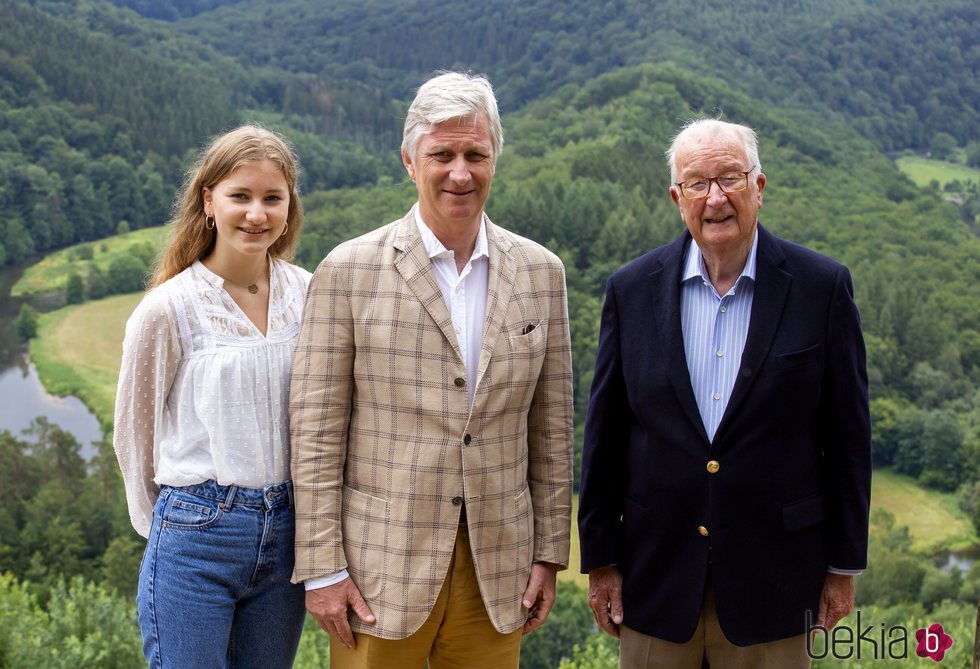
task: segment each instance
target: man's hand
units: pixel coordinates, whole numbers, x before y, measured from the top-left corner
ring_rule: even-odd
[[[523,628],[523,634],[527,634],[542,625],[549,614],[556,600],[556,576],[558,569],[558,565],[542,562],[534,562],[532,566],[526,590],[523,597],[523,606],[528,609],[529,614]]]
[[[316,620],[322,629],[332,636],[337,637],[344,646],[351,649],[355,649],[356,643],[347,618],[348,605],[364,623],[374,623],[376,619],[352,581],[349,577],[339,583],[306,592],[306,608]]]
[[[620,638],[620,631],[619,627],[623,619],[622,590],[622,576],[615,564],[595,569],[589,572],[589,604],[598,625],[601,629],[615,638]]]
[[[820,598],[819,609],[816,624],[830,631],[836,624],[850,612],[854,605],[855,595],[854,576],[827,573]]]

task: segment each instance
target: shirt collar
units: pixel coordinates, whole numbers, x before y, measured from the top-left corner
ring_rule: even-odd
[[[447,249],[424,222],[422,218],[417,203],[413,208],[413,212],[417,226],[427,253],[430,259],[442,257],[448,258],[453,256],[452,252]],[[482,257],[489,257],[485,219],[481,219],[481,223],[473,253],[470,262]]]
[[[691,279],[699,277],[706,283],[711,284],[704,261],[702,253],[696,242],[692,239],[687,252],[681,279],[681,283],[685,283]],[[754,282],[756,277],[758,237],[758,229],[757,227],[749,254],[744,267],[736,283],[744,277]]]

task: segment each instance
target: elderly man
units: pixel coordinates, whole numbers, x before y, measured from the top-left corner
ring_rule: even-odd
[[[322,261],[311,283],[293,369],[290,411],[297,524],[295,579],[307,585],[307,608],[331,636],[331,667],[489,668],[517,667],[521,636],[542,624],[554,603],[556,571],[567,566],[571,501],[572,393],[569,331],[563,266],[554,253],[492,224],[483,211],[503,141],[496,101],[489,83],[483,78],[449,72],[431,79],[419,89],[405,121],[401,158],[418,191],[418,203],[400,220],[339,246]]]
[[[870,489],[870,434],[865,352],[848,269],[832,260],[772,235],[757,223],[766,178],[761,170],[755,134],[748,126],[699,119],[681,131],[670,146],[671,194],[688,229],[682,237],[629,263],[608,280],[586,431],[579,516],[583,569],[590,577],[590,605],[601,628],[620,638],[622,667],[699,668],[706,659],[712,667],[809,667],[804,633],[808,619],[830,628],[853,607],[853,576],[865,567]]]

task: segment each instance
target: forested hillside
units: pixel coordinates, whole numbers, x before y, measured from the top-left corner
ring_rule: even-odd
[[[974,139],[980,122],[978,70],[980,58],[976,37],[980,6],[970,0],[948,0],[927,6],[911,0],[832,0],[804,3],[741,0],[733,3],[630,0],[594,1],[502,0],[476,4],[460,3],[449,12],[445,5],[424,0],[323,3],[310,0],[287,0],[271,5],[261,0],[242,0],[176,23],[177,30],[194,36],[250,66],[273,66],[309,74],[307,96],[297,92],[287,109],[335,119],[323,130],[348,131],[340,110],[385,133],[384,117],[364,116],[364,106],[409,98],[418,81],[434,69],[464,67],[493,74],[505,111],[512,111],[569,83],[582,84],[607,71],[644,62],[671,62],[690,72],[718,76],[767,103],[815,110],[822,114],[844,118],[884,149],[927,148],[937,132],[949,133],[962,144]],[[250,39],[253,25],[262,23],[264,40]]]
[[[183,153],[206,135],[232,122],[236,113],[218,85],[193,70],[119,46],[110,37],[93,33],[21,3],[2,1],[0,5],[0,206],[6,214],[0,220],[0,265],[19,262],[27,256],[77,242],[103,238],[122,229],[158,225],[166,219],[168,203],[180,175]]]
[[[0,0],[0,205],[6,214],[0,221],[0,266],[18,263],[32,255],[75,243],[102,238],[120,231],[165,223],[171,198],[180,183],[190,153],[213,134],[247,120],[282,127],[304,157],[303,190],[311,190],[374,183],[379,176],[395,174],[401,168],[396,155],[371,154],[353,140],[329,139],[299,118],[285,123],[280,102],[303,82],[283,71],[251,71],[194,40],[104,2],[23,2]]]
[[[753,125],[759,132],[762,167],[768,177],[761,220],[771,231],[844,261],[852,271],[869,354],[875,461],[909,477],[889,476],[966,512],[980,528],[980,312],[971,293],[980,282],[980,184],[918,188],[896,168],[891,156],[905,149],[960,160],[980,152],[980,7],[972,0],[871,0],[692,2],[493,0],[483,2],[257,0],[0,0],[0,267],[71,244],[163,222],[190,155],[214,133],[243,121],[257,121],[288,134],[300,154],[306,220],[296,261],[311,269],[335,244],[401,216],[416,198],[397,155],[405,106],[420,82],[439,68],[487,72],[500,95],[506,141],[486,210],[496,222],[555,250],[566,264],[574,358],[577,450],[591,381],[604,281],[620,265],[681,233],[683,226],[669,195],[664,150],[679,125],[706,114]],[[100,641],[96,627],[76,633],[85,642],[57,660],[29,649],[58,647],[57,601],[66,596],[91,605],[116,630],[126,618],[142,542],[128,528],[118,475],[106,442],[86,466],[68,434],[42,423],[35,426],[36,444],[0,432],[0,568],[23,585],[0,576],[0,597],[17,604],[0,611],[0,666],[84,666],[85,653],[115,645],[120,666],[131,666],[138,643],[124,633]],[[909,532],[885,511],[874,516],[870,569],[859,582],[859,603],[895,624],[937,614],[972,625],[980,572],[944,574],[913,550]],[[552,669],[592,627],[579,591],[567,584],[548,634],[530,636],[521,666]],[[611,657],[609,644],[593,638],[568,669],[605,667],[584,660]],[[301,656],[298,666],[323,666],[323,635],[308,635]],[[78,270],[72,298],[92,297],[91,272]],[[93,265],[91,244],[65,255]],[[146,264],[152,252],[142,245],[129,264]]]
[[[1,223],[0,265],[16,262],[32,253],[110,234],[125,221],[129,229],[164,222],[168,197],[177,187],[186,154],[211,134],[243,120],[256,120],[288,132],[304,159],[303,191],[357,186],[400,175],[397,151],[403,108],[421,79],[437,68],[461,68],[487,72],[496,84],[505,114],[570,84],[583,85],[602,73],[644,62],[666,63],[685,73],[719,78],[752,97],[753,104],[807,116],[820,126],[845,122],[884,150],[929,149],[937,142],[976,143],[980,117],[980,49],[975,40],[980,10],[969,0],[946,0],[925,12],[912,0],[829,2],[808,6],[747,0],[730,6],[620,0],[608,3],[499,0],[479,7],[462,4],[452,12],[426,2],[317,3],[310,0],[288,0],[272,5],[256,0],[171,0],[159,3],[127,1],[0,0],[0,202],[16,214]],[[732,113],[723,98],[705,113]]]

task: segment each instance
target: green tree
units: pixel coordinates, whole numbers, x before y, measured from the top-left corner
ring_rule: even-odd
[[[571,658],[562,659],[557,669],[619,669],[619,642],[603,632],[595,632],[582,643],[574,645]]]
[[[954,567],[948,574],[936,569],[927,571],[922,583],[918,599],[928,611],[932,611],[941,603],[946,600],[956,600],[964,583],[962,572]]]
[[[93,300],[101,299],[111,293],[110,286],[104,272],[97,265],[93,265],[89,268],[87,280],[87,293],[88,299]]]
[[[26,590],[8,577],[0,576],[0,618],[7,634],[0,630],[0,652],[6,651],[3,666],[12,669],[24,669],[42,667],[46,669],[77,669],[81,667],[98,667],[102,669],[130,669],[144,664],[140,646],[140,637],[133,605],[122,599],[111,595],[99,586],[79,578],[73,579],[67,587],[63,582],[54,588],[45,610]]]
[[[321,629],[312,616],[307,614],[304,625],[304,629],[302,634],[294,663],[294,669],[329,669],[329,635]]]
[[[139,570],[142,556],[145,546],[145,542],[136,538],[131,533],[114,537],[101,557],[101,581],[107,589],[125,597],[130,600],[135,596]]]
[[[144,266],[140,259],[133,255],[125,255],[113,260],[108,269],[108,280],[113,293],[124,293],[139,292],[144,289],[146,276]]]
[[[917,601],[928,569],[922,560],[911,554],[911,539],[907,526],[895,527],[895,516],[882,508],[872,513],[868,555],[868,567],[857,581],[856,605],[861,606],[874,603],[883,606],[891,606],[899,603]]]
[[[85,297],[85,288],[83,279],[79,274],[72,272],[68,278],[65,293],[65,302],[67,305],[78,304],[84,301]]]
[[[20,218],[16,216],[7,221],[4,243],[6,251],[6,259],[8,263],[15,263],[20,262],[35,251],[35,243],[33,238],[28,230],[24,225]]]
[[[595,628],[594,621],[583,589],[574,583],[562,580],[557,583],[555,604],[544,626],[524,638],[521,645],[520,656],[520,667],[527,669],[554,669],[564,657],[569,657],[573,644],[582,642]]]
[[[976,168],[980,168],[980,142],[971,142],[966,148],[965,156],[967,165]]]
[[[957,145],[956,139],[951,135],[945,132],[938,132],[933,135],[930,146],[932,157],[938,160],[946,160],[952,157]]]
[[[926,412],[922,426],[921,443],[923,470],[920,476],[920,483],[944,491],[953,491],[958,487],[966,470],[963,450],[964,436],[955,413],[946,409]]]
[[[26,303],[22,305],[15,322],[15,328],[18,336],[25,340],[27,340],[35,337],[37,333],[39,313],[32,307]]]

